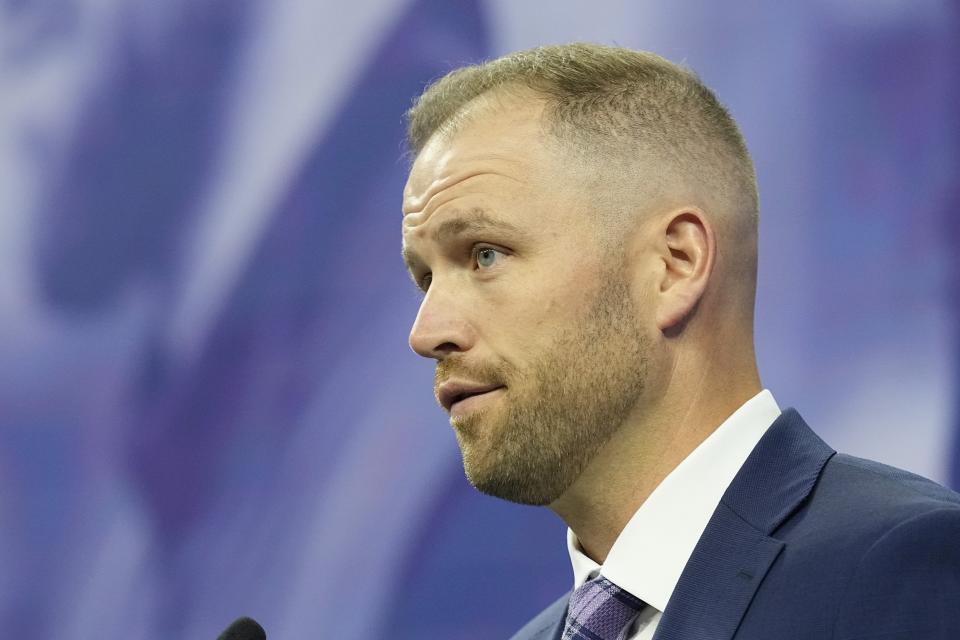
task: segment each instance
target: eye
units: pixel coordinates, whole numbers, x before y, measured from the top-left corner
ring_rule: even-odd
[[[479,267],[484,268],[489,268],[493,267],[498,254],[502,256],[503,252],[491,247],[478,246],[473,248],[473,258]]]

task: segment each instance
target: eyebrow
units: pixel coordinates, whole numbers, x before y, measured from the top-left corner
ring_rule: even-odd
[[[506,221],[495,218],[482,209],[472,209],[465,215],[445,220],[434,229],[431,235],[432,240],[439,243],[456,236],[468,233],[496,230],[504,230],[521,237],[526,237],[526,233],[518,227]],[[402,252],[402,256],[408,270],[412,272],[414,263],[417,257],[416,253],[408,247],[404,246]]]

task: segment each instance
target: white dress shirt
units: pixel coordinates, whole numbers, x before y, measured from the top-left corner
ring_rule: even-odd
[[[568,528],[567,543],[574,574],[574,589],[599,574],[649,604],[638,617],[627,636],[627,640],[648,640],[652,638],[673,591],[690,556],[725,491],[767,429],[782,412],[769,390],[763,390],[740,407],[678,465],[657,487],[635,513],[614,542],[603,565],[599,565],[584,554],[574,533]]]

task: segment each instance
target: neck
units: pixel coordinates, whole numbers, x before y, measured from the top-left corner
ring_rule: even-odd
[[[597,563],[603,564],[614,542],[633,515],[664,478],[738,408],[762,389],[754,367],[748,374],[740,377],[712,376],[706,370],[694,379],[676,376],[657,404],[638,408],[590,462],[575,482],[550,508],[561,517],[576,535],[584,552]]]

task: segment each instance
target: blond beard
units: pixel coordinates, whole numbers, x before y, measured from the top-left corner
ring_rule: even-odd
[[[593,303],[578,325],[563,331],[531,366],[522,370],[485,370],[478,380],[508,384],[504,393],[491,405],[451,420],[462,452],[465,474],[474,487],[486,494],[522,504],[548,505],[562,495],[601,448],[622,425],[642,394],[648,370],[649,338],[639,331],[627,282],[618,273],[605,275],[607,285],[599,289]]]

